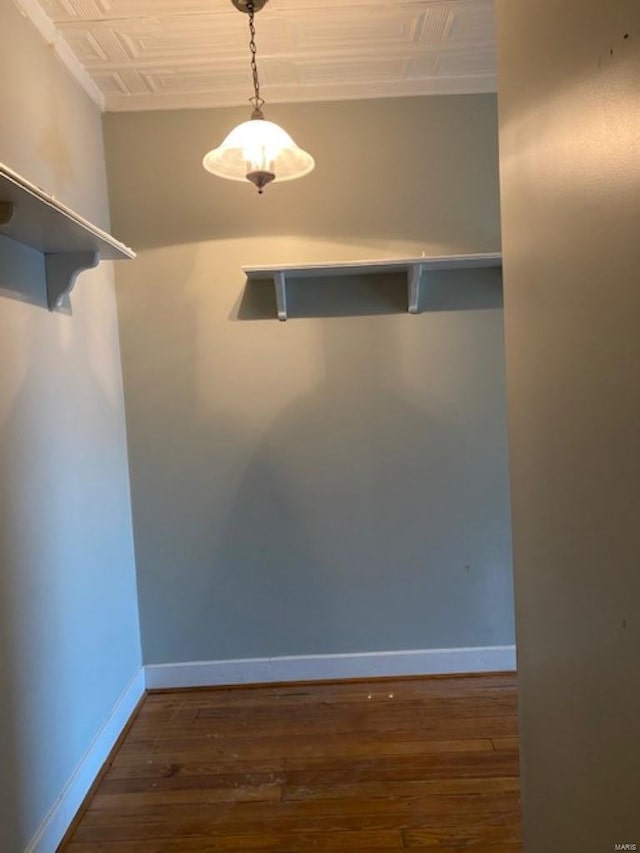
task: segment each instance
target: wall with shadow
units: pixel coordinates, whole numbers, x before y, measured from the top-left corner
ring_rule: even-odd
[[[502,644],[513,641],[501,282],[497,271],[437,272],[424,284],[420,315],[408,315],[404,276],[368,276],[293,281],[290,290],[291,320],[278,323],[271,282],[247,282],[241,268],[246,265],[339,261],[463,251],[492,251],[499,247],[495,98],[480,96],[316,105],[277,107],[295,137],[318,157],[318,171],[308,180],[273,186],[260,198],[247,186],[214,181],[201,169],[200,158],[235,115],[233,110],[106,116],[107,159],[116,230],[141,252],[135,264],[118,266],[117,279],[143,649],[146,663],[284,655]]]
[[[44,256],[39,252],[17,243],[7,237],[0,235],[0,297],[4,299],[11,299],[45,308],[47,304],[45,281]]]
[[[269,105],[268,117],[287,129],[299,145],[313,153],[317,168],[303,180],[274,185],[259,198],[253,186],[218,179],[202,169],[202,159],[236,124],[249,118],[244,107],[210,110],[188,110],[135,113],[107,113],[104,120],[114,228],[139,249],[228,238],[272,236],[276,242],[282,236],[356,243],[370,247],[365,257],[386,255],[391,243],[428,249],[443,247],[492,251],[500,244],[496,101],[494,94],[448,97],[414,97],[325,103]]]
[[[71,311],[49,313],[46,306],[43,256],[0,236],[0,756],[0,851],[14,853],[25,850],[113,709],[141,662],[137,609],[122,388],[112,265],[107,263],[80,276],[71,298]],[[50,49],[12,3],[0,7],[0,159],[102,226],[109,227],[99,113],[75,84]]]
[[[507,258],[506,301],[511,466],[518,639],[518,677],[523,804],[523,838],[526,851],[626,849],[640,846],[640,681],[638,671],[640,644],[640,306],[639,267],[640,179],[638,103],[640,88],[640,4],[635,0],[605,3],[568,0],[563,4],[497,2],[501,84],[500,123],[502,194]]]

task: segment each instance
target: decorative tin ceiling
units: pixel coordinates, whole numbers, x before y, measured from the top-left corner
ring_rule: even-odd
[[[493,0],[272,0],[256,17],[259,66],[264,97],[270,102],[384,97],[423,94],[495,91],[495,52]],[[61,55],[72,53],[98,89],[107,110],[136,110],[245,104],[250,93],[247,19],[226,0],[16,0],[34,19],[43,11],[63,39]]]

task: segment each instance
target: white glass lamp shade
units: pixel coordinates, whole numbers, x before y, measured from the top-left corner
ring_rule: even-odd
[[[312,171],[315,165],[313,157],[298,147],[290,136],[277,124],[261,118],[254,118],[239,125],[230,132],[219,147],[211,151],[204,157],[203,164],[205,169],[217,176],[238,181],[250,180],[257,186],[260,193],[265,185],[272,181],[286,181],[301,177]]]

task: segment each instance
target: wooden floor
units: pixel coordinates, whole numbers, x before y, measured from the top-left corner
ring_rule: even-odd
[[[187,853],[191,851],[343,851],[384,853],[409,848],[437,848],[439,852],[467,849],[475,853],[521,853],[515,675],[498,675],[184,691],[148,694],[134,723],[67,844],[59,849],[74,853]]]

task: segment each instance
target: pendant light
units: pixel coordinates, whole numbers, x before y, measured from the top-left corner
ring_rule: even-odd
[[[249,100],[253,107],[251,119],[239,125],[230,132],[219,147],[206,154],[203,161],[204,168],[215,175],[232,180],[241,181],[248,180],[255,185],[261,195],[265,186],[274,181],[285,181],[301,177],[311,172],[315,165],[313,157],[298,147],[290,136],[281,127],[265,119],[262,109],[265,102],[260,95],[260,87],[256,59],[256,52],[254,16],[269,0],[231,0],[234,6],[249,17],[251,64],[254,94]]]

